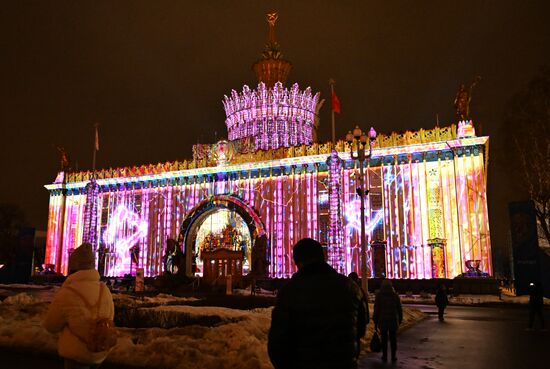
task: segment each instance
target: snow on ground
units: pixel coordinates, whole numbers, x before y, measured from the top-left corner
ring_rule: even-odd
[[[201,300],[193,297],[178,297],[167,294],[162,293],[152,297],[146,296],[141,297],[137,297],[132,295],[125,294],[119,293],[121,294],[113,294],[113,298],[115,301],[117,300],[122,303],[127,302],[131,302],[134,304],[140,305],[144,304],[151,305],[175,305],[187,302]]]
[[[182,305],[177,305],[173,306],[169,305],[170,306],[160,306],[152,308],[148,308],[147,310],[154,311],[161,314],[168,313],[183,314],[193,316],[217,316],[223,321],[233,321],[245,319],[250,315],[250,312],[246,310],[231,309],[222,307],[204,306],[199,307]]]
[[[165,329],[158,328],[138,329],[120,328],[120,336],[118,344],[109,356],[109,360],[126,365],[139,365],[184,369],[191,368],[237,368],[241,369],[266,368],[272,368],[267,353],[267,334],[269,329],[271,317],[271,309],[267,308],[250,311],[241,311],[219,307],[213,308],[174,306],[164,306],[156,309],[160,312],[184,311],[200,315],[204,309],[205,314],[217,314],[226,318],[233,318],[238,317],[240,321],[209,327],[192,325],[179,328]]]
[[[56,353],[56,343],[57,339],[48,333],[41,325],[42,318],[47,311],[49,303],[25,293],[7,297],[0,305],[0,346],[9,347],[22,347],[31,349],[38,352],[52,353]]]
[[[529,299],[529,295],[517,296],[511,291],[507,289],[502,289],[501,299],[495,295],[474,295],[464,294],[456,296],[449,296],[450,304],[465,305],[492,303],[527,304]],[[59,288],[58,286],[52,285],[16,284],[0,284],[0,297],[13,295],[22,292],[26,293],[46,301],[51,301]],[[127,301],[132,302],[134,306],[145,305],[174,305],[185,304],[186,302],[200,300],[193,297],[177,297],[167,294],[159,294],[153,297],[144,296],[142,297],[121,293],[113,293],[114,299],[123,302]],[[414,304],[433,304],[435,301],[435,295],[430,294],[426,295],[402,295],[400,296],[403,303]],[[272,297],[276,295],[276,292],[262,289],[258,289],[255,295]],[[250,289],[233,289],[234,295],[251,295]],[[375,294],[371,293],[368,300],[373,303]],[[545,305],[550,305],[550,299],[544,298]]]
[[[236,368],[241,369],[272,368],[267,355],[267,335],[271,318],[271,308],[246,311],[215,307],[198,307],[176,305],[145,308],[155,310],[158,314],[173,313],[181,313],[197,315],[219,316],[226,323],[211,327],[194,325],[169,329],[155,328],[142,329],[118,328],[119,334],[118,344],[109,355],[108,360],[115,363],[137,366],[185,369],[190,368]],[[56,337],[43,329],[40,323],[47,310],[49,303],[22,292],[18,295],[7,297],[0,305],[0,345],[6,347],[17,347],[52,354],[56,352]]]
[[[182,300],[168,295],[160,295],[155,301],[164,305],[154,307],[138,308],[160,316],[157,320],[161,320],[174,315],[186,315],[194,317],[217,317],[219,321],[216,325],[190,325],[166,329],[162,328],[118,328],[119,336],[118,344],[111,352],[107,360],[113,363],[139,367],[170,368],[182,369],[193,368],[272,369],[267,352],[267,336],[271,320],[271,307],[251,310],[238,310],[219,307],[198,307],[182,305],[170,305],[165,302]],[[7,298],[0,304],[0,346],[27,349],[31,351],[55,354],[57,337],[50,334],[41,327],[41,321],[47,310],[50,302],[30,294],[21,293]],[[411,309],[405,309],[403,327],[413,324],[424,317],[424,313]],[[367,349],[373,329],[372,322],[366,337],[363,341],[363,347]]]
[[[264,296],[275,296],[277,295],[277,291],[266,290],[261,288],[258,288],[255,293],[255,295]],[[233,292],[236,295],[242,295],[247,296],[251,295],[251,290],[249,289],[234,289]]]
[[[0,284],[0,301],[5,298],[11,296],[24,292],[29,295],[38,298],[43,301],[51,302],[59,288],[59,286],[53,285],[45,285],[23,284]]]

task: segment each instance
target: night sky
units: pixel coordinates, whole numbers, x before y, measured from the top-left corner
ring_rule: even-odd
[[[434,128],[437,113],[442,126],[455,122],[453,102],[459,83],[469,84],[477,74],[483,78],[474,91],[471,107],[474,123],[482,126],[483,134],[490,135],[489,198],[492,243],[496,254],[509,245],[507,202],[525,198],[517,184],[519,170],[505,160],[504,150],[510,150],[512,144],[504,141],[503,110],[508,99],[525,86],[543,65],[550,65],[550,2],[546,1],[247,1],[208,1],[192,3],[188,1],[6,1],[0,11],[0,116],[2,140],[0,147],[1,169],[0,202],[14,202],[23,208],[31,225],[45,231],[47,221],[48,191],[42,186],[53,181],[60,163],[54,144],[64,146],[79,169],[91,169],[94,121],[100,123],[100,149],[97,160],[98,168],[153,163],[191,158],[191,145],[197,142],[213,142],[226,134],[222,97],[233,89],[240,90],[243,84],[257,85],[251,66],[258,59],[267,37],[265,13],[274,9],[280,12],[276,33],[285,57],[294,64],[288,82],[320,91],[323,99],[329,96],[328,78],[334,78],[343,113],[337,116],[337,136],[341,137],[356,124],[385,132]],[[320,141],[330,140],[330,106],[327,101],[321,112]]]

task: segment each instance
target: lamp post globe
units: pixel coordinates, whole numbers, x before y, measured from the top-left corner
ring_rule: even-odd
[[[353,131],[353,135],[356,140],[358,140],[360,137],[362,133],[362,131],[359,127],[357,124]]]
[[[348,144],[351,145],[353,141],[354,137],[351,131],[348,131],[347,135],[346,133],[346,137],[345,139]]]

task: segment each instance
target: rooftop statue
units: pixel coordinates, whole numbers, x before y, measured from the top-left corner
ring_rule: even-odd
[[[70,170],[70,161],[69,156],[64,147],[59,146],[55,146],[60,156],[60,170],[65,172]]]
[[[470,85],[468,89],[466,89],[465,85],[461,84],[455,98],[454,103],[455,108],[457,117],[460,121],[464,120],[468,120],[470,117],[470,105],[472,94],[473,89],[481,79],[481,77],[477,76]]]

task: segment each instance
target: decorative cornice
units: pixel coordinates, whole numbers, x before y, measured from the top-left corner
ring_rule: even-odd
[[[193,161],[169,162],[161,164],[127,168],[121,168],[97,171],[97,183],[101,186],[113,186],[138,182],[147,182],[177,179],[188,177],[198,177],[225,172],[229,173],[238,172],[259,171],[282,166],[300,166],[304,164],[315,164],[324,165],[333,148],[331,143],[320,144],[316,144],[265,151],[261,150],[254,153],[234,155],[232,162],[224,166],[209,165],[208,161],[204,158],[201,162]],[[386,157],[393,158],[394,155],[401,155],[425,153],[440,151],[443,155],[450,150],[466,147],[478,146],[485,146],[488,142],[489,137],[471,137],[473,138],[456,139],[434,142],[419,143],[395,147],[381,147],[375,145],[371,161],[377,162]],[[50,184],[45,186],[48,190],[69,189],[83,189],[89,181],[91,176],[91,172],[79,172],[77,173],[66,173],[65,178],[66,182]],[[340,140],[335,147],[338,154],[344,161],[351,162],[349,151],[345,149],[346,142]],[[118,173],[131,173],[134,175],[118,176]]]

